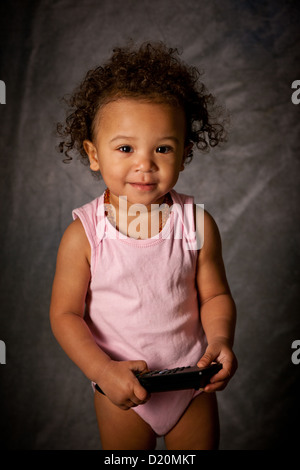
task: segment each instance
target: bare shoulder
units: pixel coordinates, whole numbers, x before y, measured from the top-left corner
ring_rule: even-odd
[[[66,229],[62,237],[59,248],[59,254],[63,254],[72,256],[76,254],[76,258],[81,258],[85,257],[90,262],[90,245],[88,240],[83,226],[80,219],[75,219]]]
[[[204,221],[204,240],[202,248],[198,252],[197,284],[198,288],[199,296],[202,302],[212,297],[221,293],[228,293],[230,292],[227,280],[225,268],[223,260],[221,238],[219,230],[216,222],[211,214],[205,210],[203,215]]]
[[[52,319],[56,318],[65,312],[74,312],[81,316],[84,314],[84,306],[86,294],[90,277],[89,250],[89,243],[80,220],[75,220],[66,229],[62,237],[58,251],[55,274],[52,289],[50,313]]]
[[[200,251],[202,255],[210,253],[219,252],[221,249],[221,239],[219,230],[216,222],[211,214],[201,206],[195,204],[194,207],[195,221],[196,229],[198,240],[202,240],[198,244]]]
[[[212,215],[208,212],[209,211],[204,210],[204,234],[208,236],[208,242],[211,241],[220,243],[221,239],[220,238],[220,233],[216,222]]]

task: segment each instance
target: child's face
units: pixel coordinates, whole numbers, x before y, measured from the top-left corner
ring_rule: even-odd
[[[129,204],[140,203],[148,206],[155,203],[161,203],[165,194],[176,184],[180,172],[184,168],[183,163],[191,146],[185,148],[185,118],[183,110],[169,105],[133,99],[121,99],[108,103],[100,110],[96,119],[94,143],[85,140],[84,145],[90,161],[90,168],[95,171],[100,171],[104,181],[110,190],[111,202],[116,204],[118,196],[126,196]]]

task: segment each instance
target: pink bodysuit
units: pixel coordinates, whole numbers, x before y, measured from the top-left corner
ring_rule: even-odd
[[[85,319],[98,345],[114,360],[145,360],[150,370],[195,365],[205,351],[206,341],[199,317],[199,310],[195,277],[198,252],[195,245],[194,229],[193,198],[173,191],[170,192],[173,202],[172,210],[166,224],[157,236],[147,239],[136,239],[127,237],[116,230],[105,215],[103,195],[80,208],[73,210],[73,219],[80,218],[91,246],[91,279],[86,301]],[[165,435],[178,421],[193,398],[201,392],[193,390],[153,393],[149,401],[132,409],[151,426],[157,435]]]

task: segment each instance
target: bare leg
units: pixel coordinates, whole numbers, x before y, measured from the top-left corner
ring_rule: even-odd
[[[155,449],[156,443],[156,435],[150,426],[145,422],[132,410],[122,410],[116,406],[106,397],[95,391],[94,402],[102,446],[102,450],[151,450]]]
[[[182,417],[172,430],[165,436],[165,443],[168,450],[217,450],[219,443],[219,423],[217,403],[216,397],[214,393],[201,393],[192,401]]]

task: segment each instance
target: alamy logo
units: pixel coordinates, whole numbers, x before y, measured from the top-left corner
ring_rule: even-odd
[[[4,342],[5,341],[0,340],[0,364],[6,364],[6,346]]]
[[[105,217],[103,217],[103,206],[100,205],[97,212],[98,219],[96,228],[96,232],[99,239],[105,238],[114,239],[126,239],[128,234],[129,237],[137,239],[142,238],[148,238],[149,233],[148,231],[149,217],[150,215],[151,238],[183,239],[185,249],[190,250],[198,250],[202,248],[204,241],[204,204],[196,204],[196,209],[194,214],[192,204],[186,204],[182,207],[180,204],[174,203],[171,208],[166,204],[152,204],[150,214],[147,207],[142,204],[132,204],[128,209],[126,196],[120,196],[118,204],[119,210],[118,221],[119,231],[105,231]],[[159,221],[160,213],[166,224],[169,218],[174,220],[175,212],[180,222],[174,225],[174,230],[168,230],[158,233]],[[105,204],[105,210],[108,214],[108,218],[115,226],[116,216],[116,210],[112,204]],[[129,222],[128,217],[135,217]]]
[[[300,340],[294,340],[291,346],[292,349],[296,349],[295,350],[292,354],[291,359],[293,364],[297,365],[300,364]]]
[[[6,86],[4,81],[0,80],[0,104],[6,104]]]
[[[294,80],[291,86],[292,89],[296,89],[297,90],[293,92],[291,98],[292,103],[296,105],[298,105],[300,102],[300,80]]]

